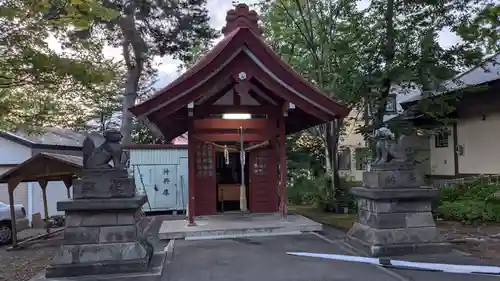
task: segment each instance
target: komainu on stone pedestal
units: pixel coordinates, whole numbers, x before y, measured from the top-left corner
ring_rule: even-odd
[[[363,173],[363,187],[352,188],[351,193],[358,198],[358,213],[357,220],[348,233],[347,242],[353,246],[361,249],[373,256],[386,256],[422,253],[436,253],[450,250],[449,245],[441,240],[432,215],[431,203],[438,193],[437,189],[423,186],[423,176],[417,171],[415,163],[406,155],[406,150],[403,144],[405,136],[401,137],[399,143],[394,142],[394,136],[390,130],[384,127],[376,131],[375,136],[377,140],[377,157],[370,167],[369,171]]]
[[[86,139],[84,143],[84,165],[83,178],[74,181],[73,200],[57,202],[57,210],[66,212],[66,225],[63,244],[57,252],[52,263],[46,270],[45,279],[56,278],[77,277],[77,280],[100,280],[104,275],[106,280],[122,280],[132,277],[137,279],[137,274],[149,272],[152,268],[152,263],[157,264],[163,269],[164,253],[154,254],[152,244],[147,238],[147,231],[150,225],[150,220],[146,219],[141,208],[147,200],[146,195],[136,195],[135,181],[129,177],[122,158],[123,152],[119,143],[121,136],[118,131],[107,131],[101,145],[94,145],[95,137]],[[159,278],[160,274],[151,274],[152,280]]]

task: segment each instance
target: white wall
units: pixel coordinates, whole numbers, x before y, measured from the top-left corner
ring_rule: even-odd
[[[483,116],[479,116],[465,119],[459,119],[457,125],[457,144],[463,146],[464,150],[463,155],[458,155],[459,167],[459,173],[470,174],[468,173],[479,174],[500,174],[500,113],[486,114],[483,121]]]
[[[14,192],[14,202],[17,204],[22,204],[25,206],[29,219],[31,219],[31,215],[38,212],[44,217],[44,208],[41,188],[38,183],[33,182],[31,183],[20,183]],[[0,174],[1,174],[30,158],[37,151],[32,151],[32,149],[26,146],[1,138],[0,139],[0,165],[11,165],[8,167],[6,166],[0,167]],[[50,182],[47,187],[47,200],[49,217],[58,214],[64,214],[64,212],[57,212],[57,202],[63,200],[67,200],[67,195],[66,188],[63,182]],[[9,200],[8,195],[8,189],[7,184],[0,184],[0,201],[8,204]],[[79,150],[75,152],[71,151],[65,153],[74,154],[80,154]],[[52,151],[56,153],[64,153],[66,152]],[[31,193],[30,195],[29,188],[31,184]],[[70,194],[72,194],[72,190],[70,189]]]
[[[30,148],[11,141],[0,137],[0,175],[6,172],[12,168],[30,158],[31,154],[31,150]],[[20,183],[16,188],[14,192],[14,204],[23,204],[27,209],[28,203],[28,191],[26,183]],[[0,202],[4,203],[9,204],[8,188],[8,184],[0,184]]]
[[[14,203],[17,204],[21,204],[25,207],[27,212],[28,200],[28,194],[27,183],[20,183],[14,191]],[[0,184],[0,202],[2,202],[6,204],[10,204],[9,203],[8,184]],[[0,167],[0,174],[2,174],[6,172],[12,168],[13,167],[9,167],[3,166],[5,167]],[[1,154],[1,149],[0,152]]]
[[[55,181],[53,182],[49,182],[46,189],[47,195],[47,199],[48,211],[49,217],[55,215],[64,215],[64,212],[57,212],[57,202],[60,201],[68,200],[67,195],[66,188],[63,182],[59,181]],[[32,183],[33,207],[33,213],[39,212],[44,219],[44,210],[42,192],[40,185],[37,183]],[[70,189],[70,193],[72,196],[72,189]]]
[[[0,137],[0,165],[15,165],[19,164],[23,162],[31,157],[31,150],[30,148]]]
[[[136,188],[139,190],[144,190],[148,196],[149,203],[143,206],[143,211],[172,210],[180,210],[185,209],[187,201],[188,183],[188,163],[187,159],[188,153],[187,148],[149,148],[144,149],[130,149],[130,166],[135,179]],[[169,193],[168,195],[163,194],[162,190],[168,189]],[[167,176],[163,173],[166,168],[169,172]],[[168,182],[163,181],[165,177],[169,178]],[[154,190],[156,185],[158,190]]]
[[[453,136],[451,133],[453,130],[452,125],[447,127],[450,133],[450,135],[448,139],[448,147],[435,147],[435,137],[431,135],[429,140],[430,146],[430,171],[431,175],[455,175],[454,153],[455,149],[455,145],[453,141]]]

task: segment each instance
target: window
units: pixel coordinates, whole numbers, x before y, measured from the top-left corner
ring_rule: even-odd
[[[393,114],[397,113],[397,106],[396,95],[389,95],[387,98],[386,110],[386,114]]]
[[[449,131],[447,130],[439,130],[435,135],[435,148],[443,148],[448,147],[449,143]]]
[[[355,166],[356,164],[356,170],[366,170],[367,164],[369,163],[370,159],[370,152],[369,148],[365,147],[360,147],[362,148],[356,148],[355,153],[355,157],[356,161]]]
[[[350,149],[348,148],[340,148],[338,152],[338,169],[341,170],[350,170],[351,168],[351,160]]]
[[[392,95],[392,94],[388,96],[387,99],[385,110],[385,114],[396,114],[397,112],[397,102],[396,95]],[[373,105],[368,108],[367,112],[365,112],[366,117],[370,117],[374,116],[377,109],[375,105]]]

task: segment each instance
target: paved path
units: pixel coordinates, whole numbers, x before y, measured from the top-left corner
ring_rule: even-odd
[[[179,240],[175,242],[174,258],[172,263],[168,264],[165,269],[165,275],[162,281],[196,281],[200,280],[209,281],[213,280],[222,281],[314,281],[332,280],[355,281],[393,281],[397,279],[380,270],[374,269],[372,265],[315,259],[286,255],[286,251],[340,252],[337,246],[328,243],[312,235],[296,235],[292,236],[266,237],[247,239],[188,241]]]
[[[245,239],[190,241],[179,240],[175,242],[174,258],[172,262],[166,266],[162,281],[196,281],[200,280],[235,281],[319,281],[325,280],[338,281],[395,281],[481,281],[500,280],[500,277],[402,270],[387,269],[367,264],[319,259],[286,255],[286,251],[329,253],[351,255],[355,254],[342,243],[333,239],[323,239],[311,234],[291,236],[264,237]],[[428,256],[424,259],[420,257],[404,257],[409,260],[415,260],[441,262],[459,263],[466,262],[467,258],[455,255],[455,259],[449,256]],[[469,264],[476,260],[469,260]]]
[[[467,274],[461,274],[421,271],[413,270],[381,269],[378,266],[377,269],[395,273],[401,281],[481,281],[500,280],[500,276],[471,275]],[[422,255],[414,255],[393,257],[395,259],[409,261],[435,263],[453,264],[474,265],[487,265],[500,266],[497,264],[488,264],[486,261],[465,255],[456,251],[446,254]],[[347,250],[352,255],[360,255],[360,252],[356,253],[355,250],[351,249],[342,242],[345,236],[344,232],[335,229],[324,225],[322,234],[323,240],[327,241]]]

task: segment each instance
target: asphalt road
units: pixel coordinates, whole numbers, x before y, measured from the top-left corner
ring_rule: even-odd
[[[311,234],[302,235],[251,238],[245,239],[217,240],[186,241],[180,240],[175,242],[174,257],[172,263],[166,265],[162,281],[226,281],[341,281],[396,281],[481,281],[500,280],[500,277],[456,274],[432,272],[423,272],[386,269],[373,265],[286,255],[286,252],[306,252],[329,253],[352,255],[347,248],[336,242],[330,243]]]
[[[325,280],[380,281],[392,281],[397,279],[380,270],[375,269],[372,265],[333,261],[286,255],[286,251],[339,252],[339,248],[312,235],[293,236],[265,237],[246,239],[190,241],[179,240],[175,242],[174,258],[172,263],[168,264],[165,269],[163,281],[207,281],[211,280],[252,281],[258,280],[281,281],[321,281]]]

